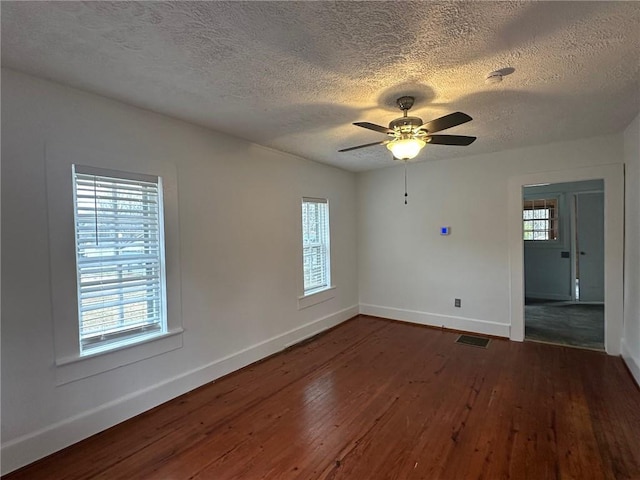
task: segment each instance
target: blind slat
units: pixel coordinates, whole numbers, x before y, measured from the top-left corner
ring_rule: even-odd
[[[94,255],[81,257],[78,260],[80,266],[91,266],[93,265],[97,266],[113,264],[124,264],[133,265],[145,263],[158,263],[157,255],[147,254],[139,254],[134,254],[113,255],[97,256]],[[108,247],[108,252],[111,253],[112,248]]]

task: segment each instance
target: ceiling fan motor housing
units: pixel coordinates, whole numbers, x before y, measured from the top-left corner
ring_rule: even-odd
[[[400,133],[411,133],[416,129],[423,124],[422,118],[417,117],[407,116],[398,118],[390,122],[389,128],[395,132]]]
[[[403,117],[397,118],[390,122],[389,129],[393,131],[393,135],[397,138],[409,138],[409,135],[413,134],[423,123],[422,119],[418,117],[408,116],[407,113],[414,103],[414,97],[410,96],[403,96],[398,98],[396,102],[398,106],[403,112]]]

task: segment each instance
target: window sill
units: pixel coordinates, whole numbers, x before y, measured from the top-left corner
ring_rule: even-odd
[[[336,286],[331,286],[323,290],[305,295],[298,298],[298,310],[304,309],[309,307],[326,301],[331,299],[335,297]]]
[[[149,358],[174,350],[182,347],[182,335],[183,329],[179,328],[166,333],[145,338],[135,343],[121,345],[107,350],[99,351],[85,355],[75,355],[56,359],[56,385],[61,385],[85,378]]]

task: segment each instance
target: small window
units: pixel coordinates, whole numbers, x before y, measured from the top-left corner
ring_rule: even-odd
[[[557,199],[544,199],[524,200],[523,209],[523,224],[524,240],[529,241],[546,241],[558,239],[558,216]]]
[[[326,199],[303,198],[302,207],[302,224],[303,258],[304,296],[330,288],[330,248],[329,215],[328,203]]]
[[[86,355],[133,343],[167,333],[166,310],[162,182],[159,177],[108,171],[100,173],[98,169],[74,166],[73,173],[77,287],[78,299],[80,354]]]

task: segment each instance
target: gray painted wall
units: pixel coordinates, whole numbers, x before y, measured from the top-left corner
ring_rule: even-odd
[[[574,286],[572,264],[575,260],[575,252],[573,246],[572,237],[574,233],[574,227],[572,219],[572,195],[581,192],[602,192],[604,188],[603,182],[599,180],[590,181],[562,183],[540,186],[531,186],[523,188],[523,195],[524,199],[558,198],[560,227],[558,240],[541,242],[531,241],[524,242],[525,274],[525,296],[531,298],[537,298],[569,301],[573,298],[572,294]],[[600,249],[597,254],[598,258],[594,260],[604,266],[604,250]],[[564,258],[560,255],[562,251],[571,253],[569,258]],[[604,284],[599,297],[604,298]]]

